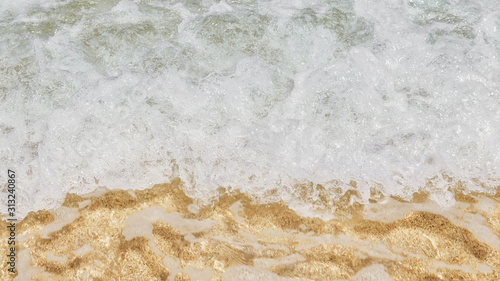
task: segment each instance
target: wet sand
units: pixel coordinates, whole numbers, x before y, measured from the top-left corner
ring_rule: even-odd
[[[217,201],[212,206],[200,206],[183,192],[179,180],[159,185],[147,190],[125,191],[121,190],[99,191],[83,196],[68,194],[63,206],[55,210],[32,212],[17,225],[17,275],[7,274],[7,264],[2,262],[0,280],[189,280],[491,280],[500,280],[500,193],[493,195],[455,193],[456,206],[448,208],[440,207],[428,199],[425,194],[415,194],[413,202],[404,202],[395,198],[380,197],[365,205],[351,202],[356,193],[348,193],[336,203],[335,218],[328,221],[300,216],[282,203],[261,204],[238,192],[229,193],[221,190]],[[4,218],[0,232],[1,241],[8,241],[7,224]],[[4,253],[8,250],[6,242],[0,246]]]

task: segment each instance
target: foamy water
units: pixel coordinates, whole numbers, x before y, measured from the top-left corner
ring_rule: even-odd
[[[17,172],[18,214],[22,217],[30,211],[56,207],[68,192],[84,194],[98,187],[142,189],[180,176],[187,194],[208,203],[218,187],[231,187],[256,197],[272,201],[283,200],[304,214],[325,196],[332,199],[355,186],[362,200],[369,200],[371,188],[408,199],[417,191],[430,192],[430,198],[442,205],[454,204],[451,189],[460,184],[467,191],[492,192],[500,179],[500,12],[497,1],[250,1],[48,1],[3,2],[0,6],[0,126],[2,134],[0,140],[1,182],[7,183],[7,168]],[[306,194],[296,185],[314,183]]]

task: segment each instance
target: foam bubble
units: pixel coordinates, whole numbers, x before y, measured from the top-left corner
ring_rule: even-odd
[[[112,188],[144,188],[180,176],[189,195],[208,203],[219,186],[238,188],[247,193],[270,200],[284,200],[304,215],[322,204],[329,204],[348,189],[357,188],[359,200],[367,201],[374,186],[383,193],[409,199],[415,191],[428,191],[432,199],[443,205],[454,204],[450,190],[459,183],[469,191],[491,192],[498,185],[500,160],[500,126],[498,13],[494,1],[470,2],[455,5],[448,1],[377,1],[368,5],[362,1],[238,1],[166,2],[121,0],[98,3],[81,1],[3,4],[1,14],[1,67],[0,156],[3,167],[16,170],[18,176],[19,214],[59,205],[67,192],[86,193],[100,186]]]

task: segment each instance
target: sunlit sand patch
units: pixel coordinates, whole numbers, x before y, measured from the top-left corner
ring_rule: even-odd
[[[109,191],[101,190],[85,196],[68,195],[63,206],[55,210],[32,212],[18,224],[18,274],[14,276],[6,275],[6,265],[2,264],[1,280],[147,280],[408,280],[500,280],[500,211],[499,196],[456,194],[457,204],[452,208],[441,208],[425,198],[407,202],[390,198],[374,201],[368,205],[352,204],[339,205],[335,214],[336,218],[328,221],[300,216],[282,203],[261,204],[240,193],[221,192],[216,202],[209,206],[200,206],[183,192],[180,181],[176,180],[169,184],[156,185],[151,189],[139,191]],[[6,223],[2,221],[1,238],[7,239]]]

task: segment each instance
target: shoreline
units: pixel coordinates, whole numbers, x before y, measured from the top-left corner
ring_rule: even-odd
[[[16,280],[107,280],[111,279],[133,280],[352,280],[500,280],[500,195],[470,194],[455,193],[456,204],[452,207],[440,207],[424,195],[414,196],[413,202],[405,202],[388,197],[364,205],[359,203],[349,204],[349,196],[335,207],[334,219],[326,221],[320,219],[301,216],[282,203],[261,204],[238,192],[230,194],[220,190],[217,201],[209,206],[200,206],[183,192],[179,179],[167,184],[160,184],[146,190],[99,190],[83,196],[68,194],[63,205],[53,210],[32,212],[17,224],[17,269]],[[4,242],[8,238],[7,224],[3,219],[0,236]],[[7,265],[3,263],[1,280],[7,280]],[[0,247],[6,251],[7,242]]]

